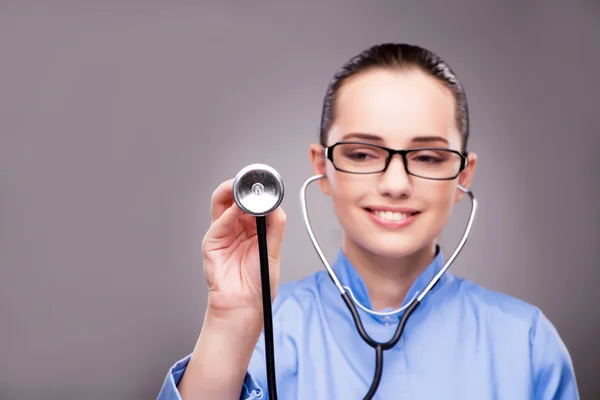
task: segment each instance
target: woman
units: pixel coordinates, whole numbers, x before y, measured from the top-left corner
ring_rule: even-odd
[[[388,311],[405,307],[443,266],[443,255],[436,241],[448,220],[454,205],[463,196],[457,185],[469,186],[475,170],[477,155],[467,152],[469,121],[465,92],[454,73],[439,57],[423,48],[402,44],[384,44],[367,49],[344,65],[330,83],[323,105],[320,144],[310,146],[310,159],[315,173],[327,175],[318,181],[322,191],[330,196],[343,231],[343,245],[332,267],[357,300],[373,311]],[[538,308],[508,296],[488,290],[447,272],[412,314],[397,345],[385,352],[382,378],[374,398],[389,399],[507,399],[575,399],[579,397],[570,355],[554,327]],[[250,399],[267,398],[259,264],[254,218],[242,213],[232,200],[230,180],[217,187],[212,200],[212,223],[203,241],[204,268],[209,290],[208,306],[200,335],[192,354],[174,365],[166,378],[158,399]],[[286,217],[281,207],[267,217],[272,286],[274,333],[278,393],[280,399],[363,399],[374,377],[375,359],[373,349],[360,338],[351,315],[325,271],[278,288],[280,252]],[[359,310],[366,331],[376,340],[386,341],[394,334],[401,313],[381,316]],[[386,149],[418,149],[409,153],[393,154]]]

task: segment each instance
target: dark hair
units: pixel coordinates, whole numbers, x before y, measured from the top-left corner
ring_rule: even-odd
[[[466,153],[469,130],[469,121],[468,108],[465,91],[451,68],[439,57],[431,51],[417,46],[407,44],[385,43],[368,48],[352,58],[337,71],[329,85],[324,99],[322,111],[320,133],[320,143],[326,147],[327,136],[335,117],[334,113],[337,94],[347,79],[364,71],[375,68],[408,69],[417,68],[437,79],[454,93],[456,104],[456,124],[462,136],[462,151]]]

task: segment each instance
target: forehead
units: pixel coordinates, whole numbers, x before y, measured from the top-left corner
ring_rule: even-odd
[[[342,86],[336,99],[335,119],[328,141],[333,143],[350,133],[365,133],[380,136],[386,145],[394,147],[401,147],[410,143],[415,136],[440,136],[449,141],[452,148],[460,148],[460,135],[455,124],[455,102],[452,92],[436,79],[418,70],[405,71],[384,69],[373,69],[351,77]]]

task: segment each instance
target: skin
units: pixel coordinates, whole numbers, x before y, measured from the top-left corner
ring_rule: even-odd
[[[319,181],[321,190],[331,197],[336,215],[343,229],[343,251],[365,281],[374,310],[400,307],[409,288],[420,273],[428,266],[435,256],[436,239],[448,221],[454,204],[462,198],[463,193],[457,189],[457,182],[469,187],[475,170],[477,156],[472,152],[468,157],[468,166],[456,179],[447,181],[429,180],[406,174],[401,156],[395,156],[384,173],[359,175],[337,171],[331,162],[324,157],[324,149],[319,143],[310,146],[310,160],[315,173],[327,175]],[[434,78],[416,69],[405,71],[385,69],[373,69],[354,76],[345,82],[338,94],[333,124],[328,134],[327,146],[345,140],[369,142],[396,149],[406,149],[418,147],[441,147],[460,150],[462,138],[455,121],[455,100],[451,91]],[[406,227],[388,228],[376,224],[365,209],[378,206],[406,207],[420,212],[412,223]],[[356,137],[355,133],[366,134],[373,137]]]

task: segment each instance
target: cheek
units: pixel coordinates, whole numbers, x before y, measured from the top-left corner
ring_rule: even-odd
[[[456,184],[453,180],[449,182],[437,182],[428,192],[428,200],[429,206],[435,210],[438,218],[442,219],[444,223],[449,216],[453,208],[455,202],[456,190]]]
[[[362,177],[336,171],[332,172],[328,171],[330,195],[336,212],[340,218],[344,218],[349,208],[354,207],[367,195],[374,190],[368,182],[360,179]]]
[[[433,238],[439,237],[449,220],[454,204],[455,184],[450,184],[447,182],[431,182],[427,187],[419,188],[419,191],[414,192],[415,198],[417,195],[426,207],[426,212],[423,217],[422,222],[419,226],[423,235],[429,240]]]

